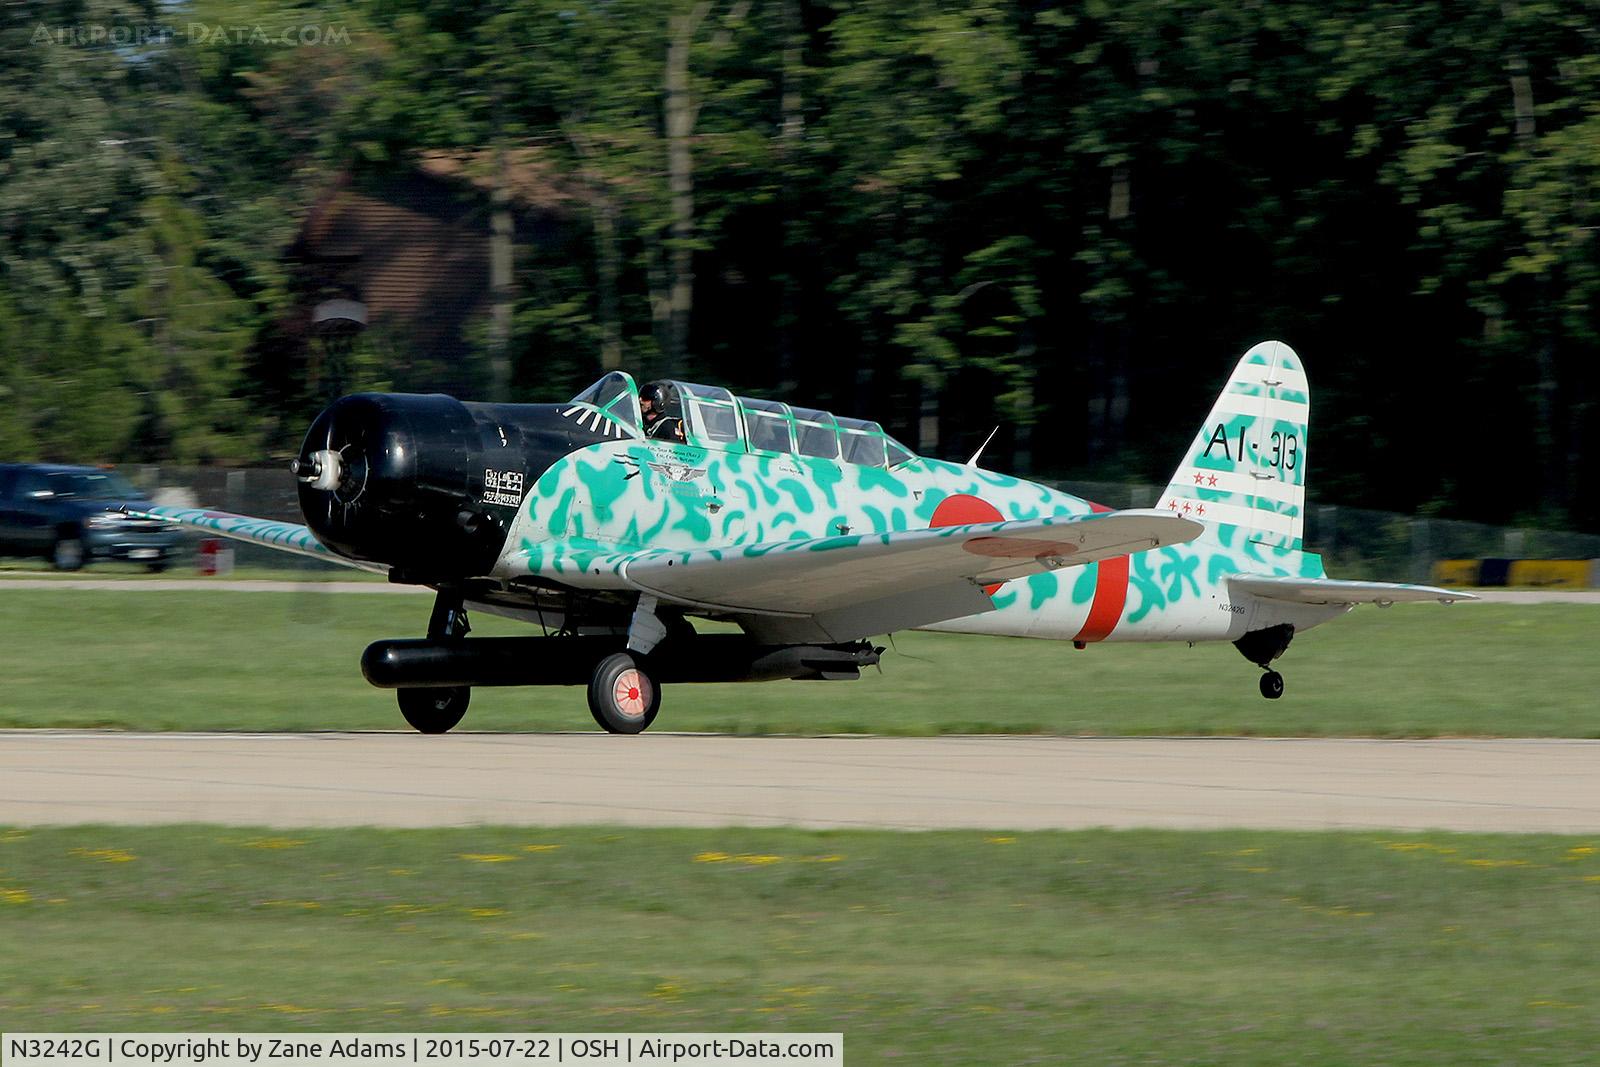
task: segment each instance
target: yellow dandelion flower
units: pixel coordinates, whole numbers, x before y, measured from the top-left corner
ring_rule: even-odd
[[[33,899],[31,895],[27,890],[19,888],[0,888],[0,900],[7,904],[22,905],[30,903]]]
[[[132,853],[124,849],[116,848],[89,849],[81,848],[75,848],[70,850],[69,854],[110,863],[121,863],[134,861],[138,858]]]
[[[493,853],[467,853],[458,854],[458,858],[472,862],[485,863],[499,863],[515,861],[520,857],[511,854]]]
[[[1017,839],[1013,836],[990,836],[985,839],[987,843],[997,845],[1007,845],[1016,843]]]
[[[713,851],[707,851],[696,854],[693,858],[693,862],[700,863],[721,863],[730,861],[732,858],[728,853]]]
[[[766,854],[740,854],[737,858],[739,862],[749,865],[769,865],[784,862],[784,857],[780,855]]]
[[[553,851],[561,848],[561,844],[529,844],[523,846],[523,851],[536,853]]]
[[[480,908],[467,908],[468,912],[473,918],[480,919],[491,918],[505,915],[508,912],[504,909],[494,908]]]
[[[265,850],[283,850],[301,847],[307,844],[307,840],[282,837],[265,837],[248,840],[242,843],[242,847]]]

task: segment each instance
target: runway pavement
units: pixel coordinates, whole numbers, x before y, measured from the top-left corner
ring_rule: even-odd
[[[0,731],[0,824],[197,822],[278,826],[560,824],[1028,829],[1105,827],[1429,829],[1600,833],[1600,741],[1540,740],[1100,739],[997,737],[923,738],[738,738],[668,734],[616,737],[600,734],[128,734],[62,731]]]

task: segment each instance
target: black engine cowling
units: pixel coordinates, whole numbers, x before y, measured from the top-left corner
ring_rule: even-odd
[[[599,439],[549,405],[506,405],[465,403],[443,394],[367,394],[345,396],[325,409],[311,425],[294,468],[299,482],[299,503],[309,528],[332,550],[349,558],[389,565],[410,581],[437,582],[487,573],[499,555],[527,488],[561,456]]]

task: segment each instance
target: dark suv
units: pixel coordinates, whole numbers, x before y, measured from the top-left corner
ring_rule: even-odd
[[[170,564],[179,543],[179,527],[156,520],[135,518],[113,510],[124,504],[136,508],[150,501],[116,471],[92,467],[19,464],[0,464],[0,555],[43,556],[59,570],[75,570],[91,559],[115,559],[143,563],[152,571],[162,571]]]

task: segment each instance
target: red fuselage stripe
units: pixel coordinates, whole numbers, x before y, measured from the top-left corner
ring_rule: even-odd
[[[1074,640],[1081,642],[1094,642],[1103,640],[1113,632],[1125,607],[1130,565],[1129,557],[1125,555],[1102,560],[1096,564],[1097,572],[1093,598],[1088,616]],[[1095,513],[1107,512],[1113,509],[1090,502]]]

